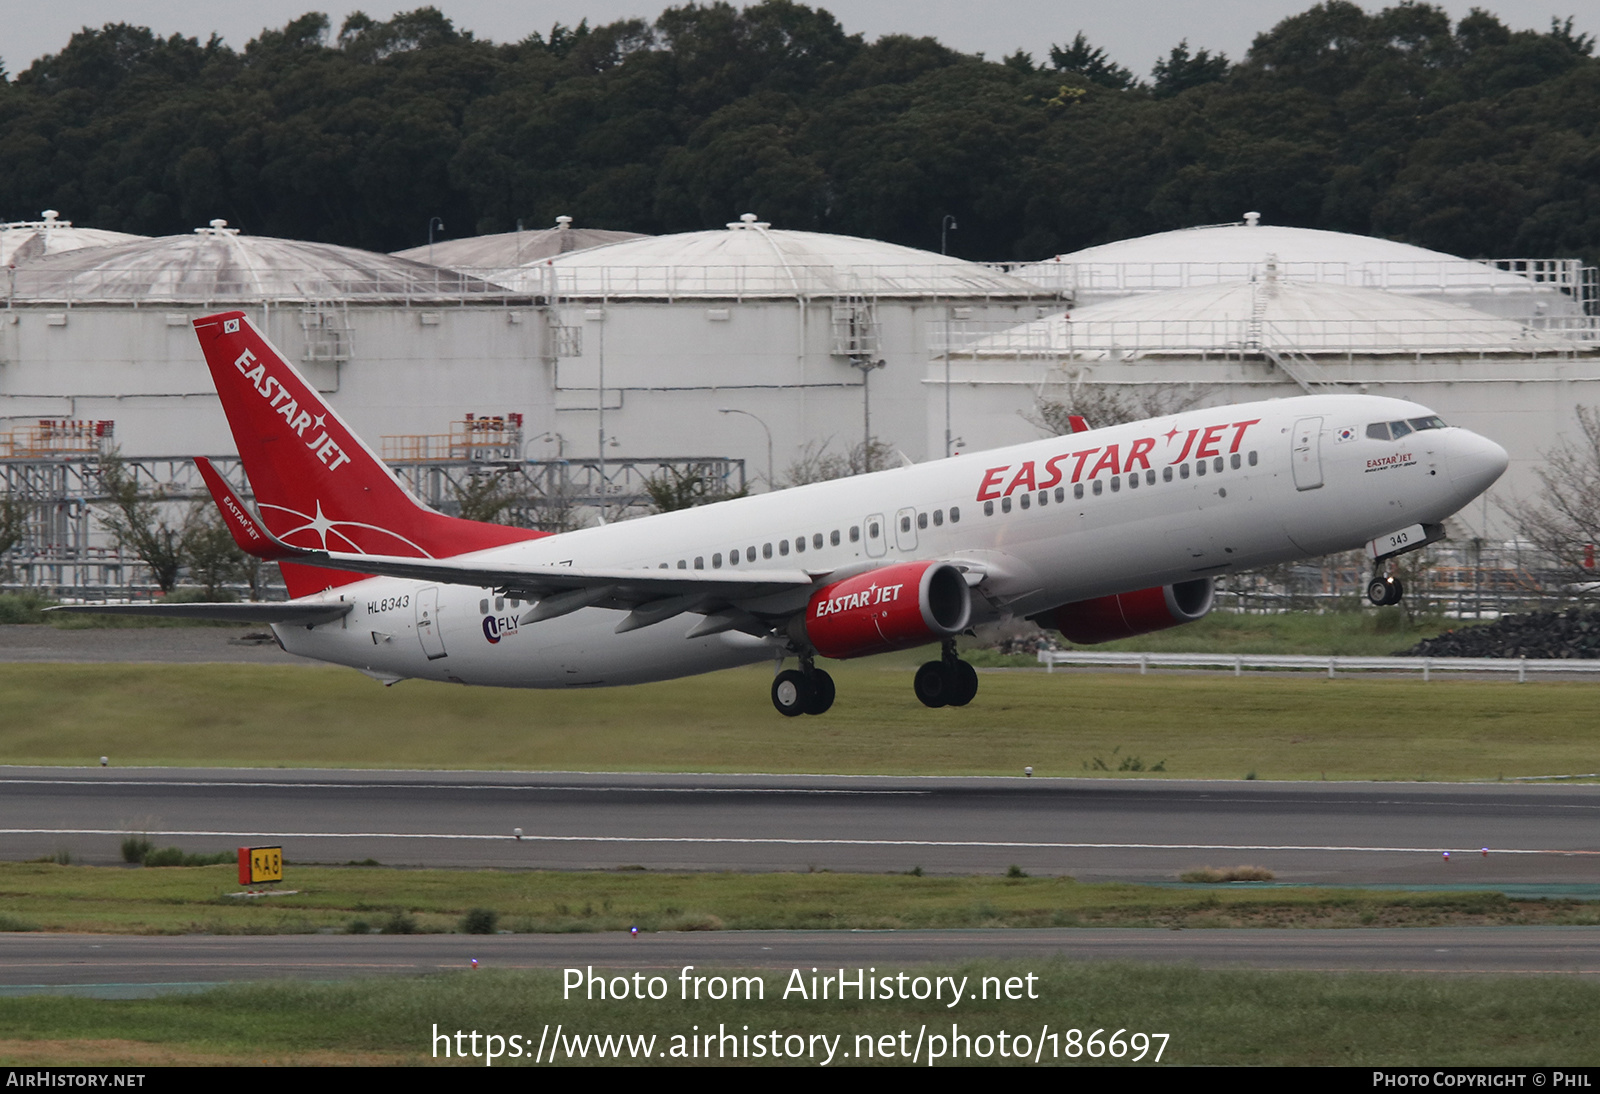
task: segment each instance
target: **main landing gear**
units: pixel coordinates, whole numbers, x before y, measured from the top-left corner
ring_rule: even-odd
[[[943,645],[941,660],[924,663],[918,670],[914,679],[914,690],[917,697],[924,705],[933,708],[945,706],[964,706],[971,702],[978,690],[978,677],[971,665],[957,657],[954,642],[946,641]]]
[[[1404,587],[1401,581],[1391,574],[1375,574],[1367,588],[1367,597],[1374,606],[1390,606],[1400,603],[1404,595]]]
[[[804,714],[820,715],[830,709],[835,697],[835,684],[830,674],[815,667],[811,656],[801,657],[801,669],[780,671],[773,681],[771,693],[773,703],[778,712],[787,717],[795,717]]]

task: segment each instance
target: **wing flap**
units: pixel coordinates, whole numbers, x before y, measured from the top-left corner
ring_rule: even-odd
[[[274,623],[312,625],[336,621],[349,613],[355,606],[351,603],[315,604],[242,602],[238,603],[122,604],[67,605],[51,607],[44,610],[72,614],[108,614],[138,616],[155,619],[183,619],[262,624]]]

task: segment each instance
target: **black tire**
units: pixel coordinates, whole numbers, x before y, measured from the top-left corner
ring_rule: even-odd
[[[787,717],[795,717],[805,713],[808,705],[812,700],[812,689],[804,674],[796,670],[785,670],[777,675],[773,682],[771,693],[773,703],[778,712]]]
[[[1391,605],[1399,604],[1403,600],[1405,591],[1403,583],[1397,578],[1393,578],[1391,596],[1388,602]]]
[[[1390,603],[1390,589],[1389,580],[1385,578],[1375,578],[1368,584],[1367,597],[1374,606],[1384,606]]]
[[[978,692],[978,677],[972,666],[963,660],[955,660],[950,667],[953,681],[949,706],[962,707],[970,703]]]
[[[805,713],[811,715],[821,715],[830,709],[835,699],[835,684],[830,674],[820,669],[814,669],[810,675],[811,696],[805,708]]]
[[[925,706],[932,708],[944,707],[949,701],[950,693],[950,684],[941,661],[932,661],[922,664],[914,677],[914,690],[917,697]]]

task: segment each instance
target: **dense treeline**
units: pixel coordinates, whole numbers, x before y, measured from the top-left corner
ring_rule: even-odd
[[[1456,22],[1429,4],[1406,4],[1369,14],[1345,0],[1329,0],[1262,33],[1239,63],[1179,44],[1141,81],[1078,35],[1037,62],[1021,51],[999,62],[961,54],[927,38],[849,36],[828,12],[781,0],[739,9],[720,3],[669,8],[655,21],[556,29],[511,45],[478,40],[429,7],[381,22],[356,14],[335,31],[325,15],[309,14],[239,50],[119,24],[85,32],[0,85],[0,215],[13,220],[52,206],[82,224],[152,234],[184,232],[219,215],[250,232],[393,250],[423,242],[430,217],[440,216],[453,236],[545,225],[564,212],[585,225],[658,233],[715,226],[751,210],[781,226],[865,235],[937,250],[944,215],[956,217],[950,250],[978,258],[1031,258],[1130,235],[1263,213],[1265,221],[1389,236],[1467,256],[1600,256],[1600,66],[1589,39],[1558,23],[1547,32],[1513,31],[1479,10]]]

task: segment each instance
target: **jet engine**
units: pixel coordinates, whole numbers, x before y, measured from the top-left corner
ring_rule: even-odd
[[[1209,577],[1194,580],[1066,604],[1035,618],[1039,623],[1055,626],[1070,642],[1088,645],[1148,633],[1199,620],[1212,609],[1215,587]]]
[[[827,585],[812,595],[803,618],[796,621],[802,634],[796,636],[825,656],[840,659],[908,648],[951,637],[968,628],[971,615],[971,595],[962,571],[947,562],[923,561],[898,564],[876,569]]]

